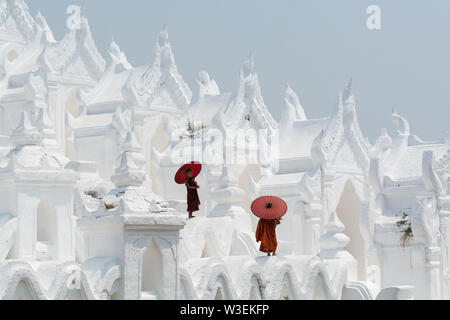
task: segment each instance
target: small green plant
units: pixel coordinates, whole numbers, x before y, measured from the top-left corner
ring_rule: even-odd
[[[193,122],[189,119],[188,118],[187,127],[187,131],[192,134],[196,133],[195,132],[195,126]]]
[[[186,127],[186,129],[189,134],[190,137],[193,137],[196,132],[207,128],[207,127],[203,122],[199,125],[197,125],[191,120],[189,118]]]
[[[406,246],[413,237],[413,233],[411,225],[411,222],[408,215],[404,212],[403,211],[401,220],[397,221],[396,224],[398,228],[400,228],[402,236],[401,235],[400,242],[402,246],[403,247],[407,247]]]
[[[117,205],[111,204],[110,204],[104,203],[104,205],[107,210],[111,210],[117,207],[115,206]]]

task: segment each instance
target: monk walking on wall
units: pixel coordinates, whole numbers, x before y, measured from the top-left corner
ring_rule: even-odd
[[[280,218],[276,219],[270,219],[272,220],[264,219],[260,219],[258,223],[255,235],[257,242],[261,242],[259,250],[262,252],[266,252],[269,257],[271,252],[273,256],[276,256],[277,242],[276,231],[276,227],[280,222]]]
[[[199,198],[198,194],[197,189],[200,188],[195,179],[193,176],[193,173],[191,168],[186,169],[187,178],[185,183],[187,190],[187,210],[189,214],[189,219],[194,218],[193,213],[194,212],[199,210],[200,201]]]
[[[195,179],[195,178],[200,172],[202,167],[201,163],[195,161],[191,161],[190,163],[185,164],[180,168],[178,170],[174,177],[176,184],[185,184],[187,191],[187,210],[189,214],[189,219],[194,218],[193,213],[194,212],[199,210],[200,201],[198,194],[197,189],[200,188]]]
[[[266,253],[269,255],[276,256],[277,243],[276,230],[276,226],[280,224],[281,218],[287,211],[287,204],[281,199],[274,196],[264,196],[259,198],[258,198],[252,202],[251,207],[252,212],[260,219],[257,226],[255,234],[256,242],[261,242],[259,250]]]

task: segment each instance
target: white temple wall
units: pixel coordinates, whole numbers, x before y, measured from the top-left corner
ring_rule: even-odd
[[[73,117],[78,116],[79,106],[77,95],[80,87],[90,87],[95,84],[90,81],[75,79],[69,79],[63,76],[48,74],[48,98],[49,116],[54,126],[54,129],[56,133],[56,139],[61,148],[63,154],[66,154],[66,112],[70,112]]]
[[[141,260],[142,277],[141,282],[141,295],[147,297],[152,296],[155,298],[159,298],[163,291],[163,262],[161,254],[157,245],[153,240],[145,250]]]
[[[101,178],[109,182],[111,176],[114,172],[119,153],[118,148],[118,144],[116,131],[111,127],[109,126],[105,128],[97,128],[87,129],[86,132],[76,130],[75,132],[74,155],[70,154],[71,158],[74,159],[84,161],[94,161],[98,163],[98,172]]]
[[[62,152],[65,153],[66,131],[65,132],[66,120],[66,98],[66,92],[70,91],[72,87],[70,86],[67,87],[59,84],[49,80],[48,100],[49,112],[49,116],[52,121],[56,135],[56,139],[58,143],[61,147]]]
[[[5,135],[5,132],[4,132],[6,125],[5,116],[4,107],[2,106],[0,106],[0,135]]]
[[[10,214],[16,216],[17,210],[17,202],[15,196],[15,192],[14,187],[7,185],[2,185],[4,186],[0,186],[0,193],[2,196],[2,201],[0,201],[0,213]]]
[[[43,219],[50,223],[49,219],[56,219],[52,222],[56,228],[56,232],[52,235],[48,234],[40,235],[47,243],[52,259],[58,260],[63,259],[74,259],[73,232],[73,201],[72,188],[60,186],[56,191],[54,188],[45,188],[34,186],[18,186],[16,195],[18,224],[15,246],[10,254],[10,258],[30,260],[33,260],[43,255],[38,253],[38,250],[47,250],[38,243],[38,233],[37,226],[41,224],[36,219]],[[41,231],[46,232],[47,228],[41,229]]]
[[[158,169],[154,162],[154,160],[152,156],[153,148],[159,152],[163,152],[168,145],[169,139],[163,128],[164,124],[168,121],[166,116],[163,116],[157,120],[159,121],[152,121],[150,125],[154,128],[149,132],[144,131],[145,133],[140,140],[141,144],[144,148],[143,152],[146,157],[146,170],[147,174],[151,179],[152,181],[156,181]],[[160,188],[159,184],[153,184],[153,190],[156,194],[160,194]],[[153,133],[151,136],[151,131]]]
[[[64,107],[65,112],[66,112],[70,113],[73,117],[77,117],[79,113],[79,103],[77,97],[78,92],[80,88],[79,86],[73,86],[75,87],[70,87],[70,88],[66,94],[65,98]]]
[[[53,124],[53,127],[56,133],[56,140],[62,148],[65,143],[65,132],[62,131],[62,126],[65,125],[66,119],[65,115],[61,109],[62,100],[60,92],[59,85],[53,81],[48,81],[48,115],[50,119]],[[65,122],[61,123],[62,119]]]
[[[405,248],[398,246],[394,247],[384,246],[380,248],[381,254],[381,288],[396,286],[410,285],[414,286],[414,297],[417,299],[426,299],[426,277],[425,254],[425,249],[423,245],[418,244],[416,245],[412,245]]]
[[[178,257],[177,250],[179,238],[179,229],[160,225],[126,225],[124,230],[123,273],[123,298],[128,300],[131,299],[152,299],[156,298],[155,291],[158,299],[176,299],[179,284],[178,267]],[[149,269],[160,273],[156,275],[152,274],[153,279],[150,279]]]
[[[283,196],[283,200],[287,203],[288,210],[282,218],[281,223],[277,227],[277,231],[278,247],[277,251],[281,254],[293,254],[295,249],[298,253],[298,251],[303,252],[303,247],[304,243],[303,239],[304,231],[304,212],[298,211],[297,201],[299,200],[297,196]]]
[[[78,253],[81,259],[85,260],[96,257],[121,257],[123,253],[123,225],[118,221],[109,221],[108,217],[97,218],[97,223],[92,223],[87,219],[78,219],[78,232],[81,240],[76,243]]]
[[[42,244],[48,244],[48,251],[41,255],[37,249],[37,258],[40,260],[48,260],[55,259],[57,256],[59,242],[57,232],[58,227],[57,224],[57,219],[55,207],[51,201],[44,195],[37,207],[36,212],[36,237],[37,245]]]
[[[0,116],[2,116],[1,121],[0,127],[2,130],[0,134],[5,135],[10,135],[12,132],[18,125],[20,121],[22,112],[26,109],[22,99],[19,101],[3,102],[0,108],[3,112],[0,112]]]
[[[248,165],[240,176],[238,186],[245,191],[245,197],[241,200],[241,205],[249,215],[251,223],[252,231],[256,231],[256,227],[259,219],[250,211],[251,204],[254,199],[249,191],[249,185],[250,177],[252,177],[254,181],[259,181],[260,177],[260,170],[258,165],[254,164]]]

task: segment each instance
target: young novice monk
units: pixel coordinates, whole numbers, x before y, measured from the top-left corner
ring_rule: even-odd
[[[263,252],[267,252],[268,257],[272,251],[272,256],[276,256],[277,243],[276,232],[276,227],[280,222],[280,218],[277,219],[270,219],[272,220],[264,219],[260,219],[258,223],[255,235],[257,242],[261,242],[259,251]]]
[[[188,168],[186,171],[187,178],[185,184],[187,188],[187,210],[189,214],[189,219],[194,218],[196,218],[191,214],[195,211],[198,211],[199,209],[200,202],[197,190],[199,187],[193,176],[192,168]]]

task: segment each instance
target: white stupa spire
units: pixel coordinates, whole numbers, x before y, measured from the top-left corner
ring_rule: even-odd
[[[350,238],[344,234],[345,227],[338,217],[336,212],[332,211],[328,222],[325,227],[326,233],[320,237],[320,243],[321,249],[320,256],[324,259],[351,258],[350,253],[344,249],[348,244],[350,242]]]
[[[138,142],[134,132],[128,132],[125,141],[120,147],[121,153],[118,167],[115,169],[114,174],[111,178],[111,180],[117,187],[140,186],[145,181],[146,176],[143,168],[145,164],[145,159],[141,153],[141,147]]]

